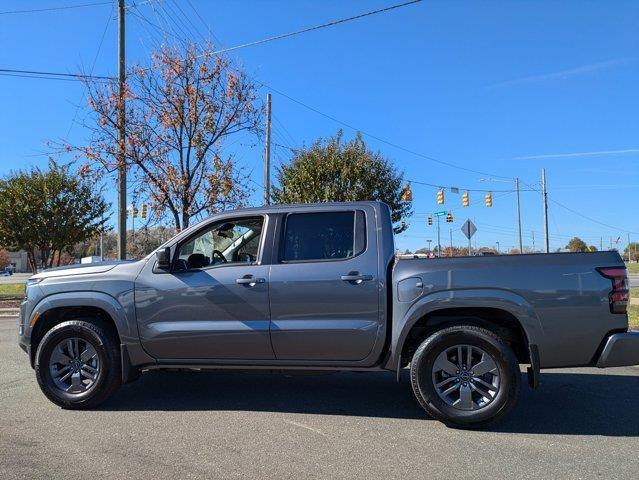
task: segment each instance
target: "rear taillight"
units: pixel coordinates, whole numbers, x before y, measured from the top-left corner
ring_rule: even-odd
[[[609,294],[609,303],[611,313],[620,314],[626,314],[630,296],[628,285],[627,270],[623,267],[601,267],[596,270],[603,276],[612,280],[612,290]]]

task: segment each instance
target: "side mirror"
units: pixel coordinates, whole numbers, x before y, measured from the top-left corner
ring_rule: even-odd
[[[162,269],[169,270],[171,263],[171,254],[170,247],[166,247],[162,250],[156,251],[157,268]]]

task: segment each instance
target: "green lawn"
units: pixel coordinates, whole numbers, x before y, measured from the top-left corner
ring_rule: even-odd
[[[632,304],[628,306],[628,312],[629,322],[630,328],[639,329],[639,304]],[[631,288],[631,298],[639,298],[639,288]]]
[[[639,330],[639,305],[634,304],[636,305],[629,305],[628,308],[629,325],[631,329]]]
[[[626,263],[626,267],[629,273],[639,273],[639,263],[637,262],[632,262],[630,263]]]
[[[0,296],[19,296],[24,295],[25,291],[25,284],[21,283],[13,283],[9,284],[0,284]]]

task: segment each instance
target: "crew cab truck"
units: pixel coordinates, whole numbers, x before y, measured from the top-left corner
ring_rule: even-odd
[[[107,399],[118,387],[150,369],[257,369],[291,371],[390,371],[396,374],[409,365],[411,387],[420,405],[433,417],[455,427],[481,427],[505,416],[516,404],[521,381],[520,364],[528,365],[529,384],[536,386],[540,369],[578,366],[609,367],[639,364],[639,332],[629,332],[626,308],[629,298],[625,266],[616,252],[395,260],[390,208],[378,201],[277,206],[222,212],[178,234],[146,258],[136,262],[90,264],[49,270],[30,278],[19,322],[19,343],[28,355],[42,391],[52,402],[69,409],[92,408]]]

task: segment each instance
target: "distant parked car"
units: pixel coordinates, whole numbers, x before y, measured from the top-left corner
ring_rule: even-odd
[[[0,277],[5,277],[13,275],[12,271],[8,270],[3,270],[1,271],[0,272]]]

